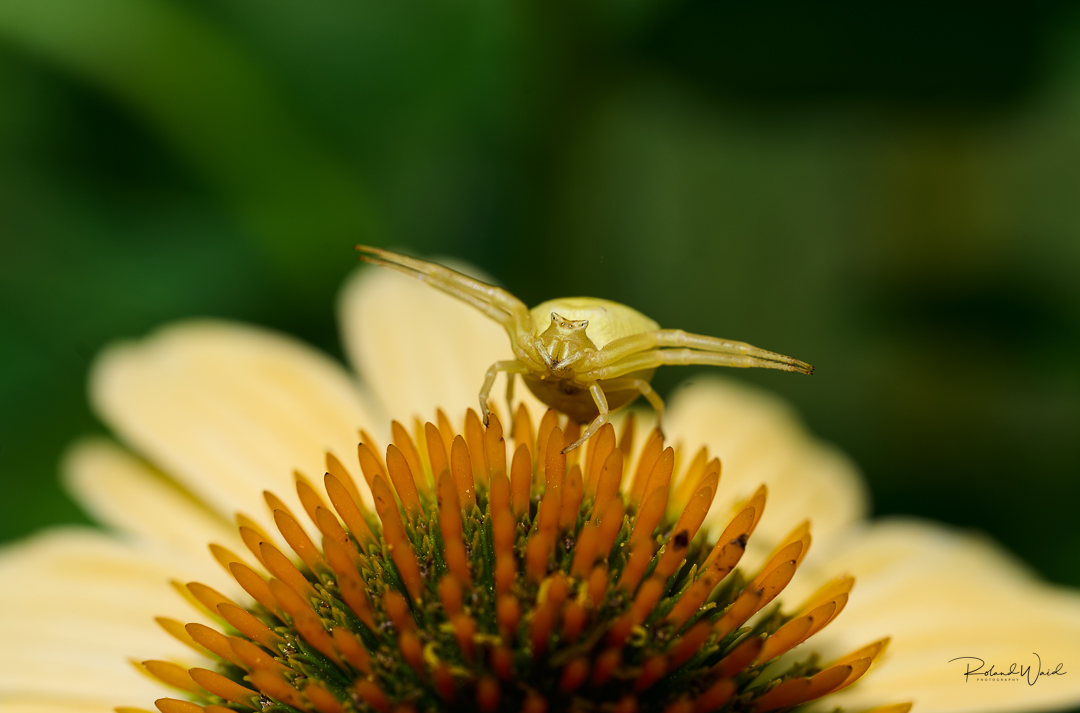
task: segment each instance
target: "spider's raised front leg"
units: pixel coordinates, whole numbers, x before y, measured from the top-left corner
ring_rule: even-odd
[[[374,247],[359,245],[355,247],[365,262],[392,269],[424,282],[472,306],[503,326],[509,336],[514,353],[519,359],[536,359],[521,349],[521,342],[532,343],[532,320],[527,306],[509,292],[443,266]]]
[[[589,391],[598,410],[598,415],[581,435],[579,439],[562,450],[563,455],[570,452],[585,442],[603,426],[607,423],[609,416],[609,407],[606,396],[603,390],[596,381],[591,381],[588,385]]]
[[[613,364],[577,375],[581,379],[614,379],[639,370],[654,369],[663,365],[710,365],[745,368],[749,367],[782,368],[754,357],[723,354],[691,349],[654,349],[628,356]],[[799,371],[796,369],[785,369],[791,371]]]
[[[509,381],[507,389],[508,406],[512,398],[514,375],[519,374],[529,373],[531,368],[517,360],[505,360],[494,363],[487,371],[479,395],[479,401],[482,419],[484,426],[488,426],[490,419],[490,410],[488,406],[488,400],[496,378],[499,372],[506,372]],[[510,411],[511,418],[514,413]]]
[[[681,330],[658,330],[626,336],[608,343],[601,349],[586,356],[579,367],[580,372],[587,373],[613,366],[633,356],[666,347],[681,348],[699,353],[733,356],[733,361],[667,362],[659,363],[705,363],[729,366],[770,368],[810,374],[814,372],[812,366],[796,359],[755,347],[746,343],[688,333]],[[620,375],[630,372],[621,370]]]

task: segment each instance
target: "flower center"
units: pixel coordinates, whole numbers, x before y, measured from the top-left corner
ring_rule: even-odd
[[[765,711],[799,705],[845,687],[863,675],[887,643],[881,640],[827,665],[810,655],[787,665],[769,665],[830,623],[843,609],[854,581],[848,576],[832,581],[791,614],[770,605],[792,579],[810,544],[809,523],[797,526],[755,573],[736,568],[765,508],[765,486],[739,506],[715,542],[701,532],[718,488],[721,466],[702,449],[687,465],[655,430],[637,447],[632,415],[619,436],[607,424],[581,449],[561,454],[581,430],[548,410],[535,430],[522,406],[507,435],[495,414],[486,429],[470,409],[459,435],[444,416],[415,430],[415,439],[395,421],[392,444],[383,453],[367,439],[358,448],[358,468],[373,496],[375,513],[370,512],[348,468],[328,454],[323,493],[300,473],[296,487],[304,512],[321,534],[321,547],[277,496],[265,494],[277,528],[293,555],[286,555],[258,525],[240,516],[240,534],[254,561],[212,545],[213,554],[255,602],[241,606],[201,583],[187,584],[187,593],[222,623],[222,629],[162,622],[174,635],[215,659],[208,667],[188,669],[163,661],[143,661],[145,671],[186,694],[156,701],[162,713],[235,710],[314,711],[321,713],[464,710],[550,712],[567,710],[633,712]]]

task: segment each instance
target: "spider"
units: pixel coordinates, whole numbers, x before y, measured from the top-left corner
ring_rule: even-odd
[[[407,274],[475,307],[506,330],[515,359],[494,362],[487,371],[478,398],[485,426],[489,420],[488,399],[498,373],[508,374],[507,399],[512,400],[514,379],[517,374],[540,401],[580,423],[591,422],[578,440],[565,448],[564,454],[580,446],[608,421],[610,412],[631,404],[639,395],[645,397],[655,410],[659,429],[665,404],[649,383],[657,367],[667,364],[696,364],[739,367],[760,367],[811,374],[815,368],[803,362],[744,343],[659,327],[658,323],[627,306],[599,298],[579,297],[553,299],[531,309],[509,292],[440,265],[374,247],[356,246],[362,260]]]

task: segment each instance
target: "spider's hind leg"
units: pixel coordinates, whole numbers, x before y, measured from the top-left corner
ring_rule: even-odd
[[[516,378],[516,372],[507,372],[506,397],[506,401],[508,412],[512,417],[515,412],[513,407]]]
[[[665,405],[658,393],[652,388],[648,381],[638,378],[619,378],[605,381],[604,385],[609,391],[636,390],[650,403],[656,415],[656,427],[663,434],[662,424]]]

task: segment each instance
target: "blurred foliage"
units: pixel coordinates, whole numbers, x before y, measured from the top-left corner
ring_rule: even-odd
[[[355,262],[350,244],[365,241],[471,260],[532,304],[557,295],[590,294],[629,303],[668,326],[745,340],[806,359],[820,368],[813,380],[771,373],[737,373],[794,400],[814,431],[853,454],[869,477],[878,513],[909,512],[988,531],[1054,581],[1080,585],[1080,437],[1080,18],[1070,5],[716,3],[705,0],[560,2],[288,2],[284,0],[6,0],[0,4],[0,299],[0,539],[17,537],[45,524],[83,519],[55,482],[58,454],[80,434],[103,431],[85,404],[85,372],[103,344],[194,314],[238,318],[286,330],[338,355],[332,305],[336,288]],[[662,394],[696,372],[669,368],[657,376]]]

